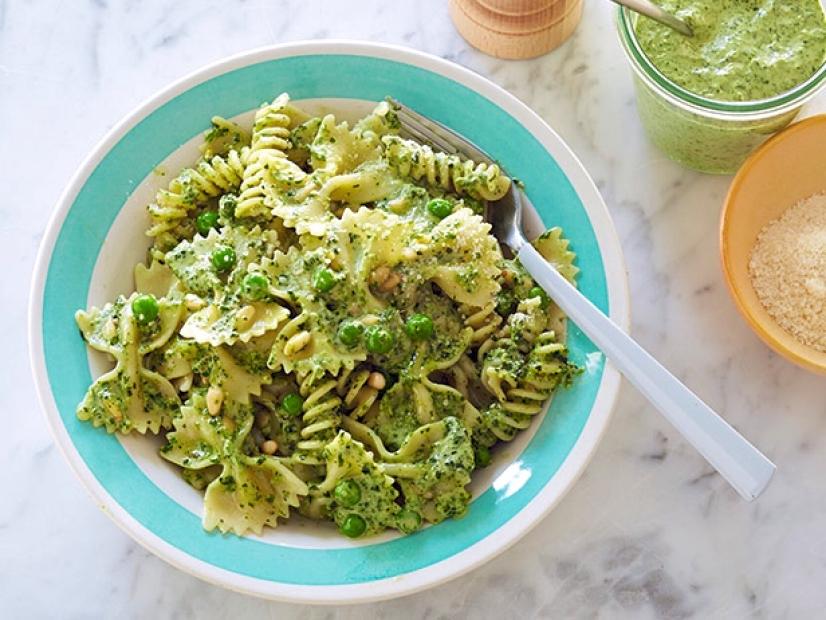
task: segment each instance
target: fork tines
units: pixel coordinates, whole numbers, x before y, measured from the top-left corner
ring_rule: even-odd
[[[388,100],[393,106],[397,113],[402,126],[402,135],[432,146],[439,150],[449,154],[454,154],[466,159],[472,159],[478,162],[493,163],[492,159],[483,151],[471,142],[444,125],[422,115],[394,99],[390,98]]]

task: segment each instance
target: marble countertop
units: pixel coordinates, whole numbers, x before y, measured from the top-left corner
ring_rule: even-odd
[[[720,277],[717,236],[719,209],[731,178],[700,175],[675,166],[645,140],[635,108],[630,75],[615,35],[608,1],[590,0],[575,38],[554,53],[533,61],[503,62],[475,52],[454,32],[444,0],[335,2],[284,1],[210,2],[0,2],[0,175],[5,198],[0,203],[0,243],[3,253],[0,394],[5,431],[0,439],[0,617],[194,617],[362,618],[366,617],[811,618],[826,608],[826,382],[776,357],[741,321]],[[593,175],[616,222],[629,265],[634,336],[774,459],[780,468],[773,483],[759,502],[745,504],[630,386],[625,388],[609,432],[581,481],[550,516],[522,541],[485,566],[444,586],[400,600],[352,608],[311,608],[265,602],[210,586],[169,566],[134,543],[91,502],[55,447],[37,403],[28,365],[25,332],[28,287],[36,250],[52,207],[75,168],[108,128],[153,92],[202,65],[240,51],[279,41],[337,37],[400,43],[453,60],[488,77],[529,104],[563,136]],[[807,106],[806,114],[826,111],[826,95]]]

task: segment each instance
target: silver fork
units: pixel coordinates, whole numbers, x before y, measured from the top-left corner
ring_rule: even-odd
[[[521,189],[512,184],[508,194],[489,208],[494,235],[513,252],[534,279],[613,364],[700,453],[744,499],[751,501],[767,487],[776,466],[606,316],[549,264],[530,244],[522,229],[523,202],[528,201]],[[430,145],[442,151],[489,164],[495,163],[484,151],[447,127],[418,113],[398,102],[390,100],[397,110],[402,127],[402,135]]]

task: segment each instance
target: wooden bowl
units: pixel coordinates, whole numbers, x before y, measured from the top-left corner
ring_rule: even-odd
[[[802,367],[817,373],[826,374],[826,354],[800,343],[774,320],[761,304],[751,282],[748,268],[751,251],[761,230],[795,203],[814,194],[826,192],[826,113],[795,123],[766,142],[746,160],[733,180],[724,204],[721,221],[720,236],[721,257],[724,276],[739,311],[759,337],[782,356]]]

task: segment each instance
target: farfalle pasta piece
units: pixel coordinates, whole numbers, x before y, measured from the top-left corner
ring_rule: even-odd
[[[249,531],[260,534],[265,526],[276,528],[279,518],[285,519],[289,517],[290,508],[298,508],[301,497],[307,494],[307,484],[278,459],[264,456],[253,457],[237,454],[225,461],[221,475],[207,487],[204,500],[204,529],[211,530],[217,527],[222,533],[232,532],[240,536]]]
[[[352,171],[365,162],[379,159],[381,155],[380,137],[398,131],[398,119],[388,104],[382,102],[370,114],[359,121],[351,131],[347,122],[337,123],[334,115],[327,115],[322,118],[315,137],[309,148],[310,154],[310,163],[315,178],[323,180]]]
[[[144,293],[153,295],[158,298],[170,296],[175,297],[180,295],[178,287],[178,279],[169,267],[165,264],[157,260],[152,260],[148,267],[142,263],[138,263],[135,267],[134,271],[135,289],[138,293]]]
[[[366,354],[361,350],[349,350],[337,342],[331,325],[316,313],[305,311],[294,318],[286,322],[277,334],[268,361],[268,366],[273,370],[302,375],[323,373],[338,374],[342,368],[352,369],[357,363],[366,360]]]
[[[192,400],[181,408],[181,415],[174,420],[174,430],[167,435],[167,444],[160,450],[164,458],[186,469],[201,470],[219,465],[222,472],[206,487],[203,522],[204,528],[210,530],[217,528],[223,533],[232,532],[241,536],[249,530],[259,534],[265,526],[276,527],[278,519],[289,517],[289,508],[298,506],[300,497],[308,493],[307,485],[276,457],[264,455],[249,455],[243,452],[244,441],[252,428],[253,418],[252,407],[226,400],[217,416],[211,415],[203,391],[193,393]]]
[[[249,267],[274,251],[277,235],[272,231],[262,231],[257,227],[251,230],[239,227],[226,227],[219,231],[212,229],[206,237],[198,235],[190,242],[183,242],[166,255],[167,263],[186,291],[195,296],[194,306],[203,305],[187,318],[181,330],[181,335],[212,346],[245,342],[277,328],[289,315],[288,310],[271,299],[251,300],[242,288]],[[216,264],[216,255],[231,256],[226,268]]]
[[[185,291],[207,300],[218,298],[225,292],[237,290],[250,265],[273,253],[278,243],[277,232],[270,230],[263,230],[258,226],[251,228],[226,226],[220,230],[211,229],[206,236],[197,235],[190,241],[184,241],[165,255],[165,262],[180,282]],[[230,252],[231,261],[216,264],[216,252]]]
[[[388,448],[393,449],[402,445],[410,435],[423,425],[435,422],[447,416],[454,416],[461,419],[469,426],[476,426],[479,413],[477,408],[456,389],[452,386],[437,382],[425,376],[415,380],[401,380],[395,384],[385,393],[372,413],[368,413],[364,423],[368,425]],[[356,427],[350,425],[351,417],[344,421],[345,428],[352,431]]]
[[[467,208],[460,208],[444,219],[432,230],[429,243],[422,250],[422,256],[430,261],[426,272],[431,280],[437,283],[447,295],[459,303],[480,307],[492,300],[500,288],[498,277],[501,271],[498,266],[502,256],[497,241],[490,235],[491,225]]]
[[[234,344],[239,341],[246,342],[271,330],[275,330],[289,315],[289,311],[278,303],[261,301],[247,302],[233,296],[223,299],[218,303],[212,303],[190,315],[181,329],[181,335],[201,343],[217,346]]]
[[[382,445],[381,440],[364,425],[353,425],[351,432],[380,457],[379,467],[381,471],[393,477],[401,489],[405,502],[405,509],[432,523],[437,523],[447,518],[461,517],[465,512],[471,497],[466,488],[471,479],[471,473],[475,467],[474,451],[469,430],[460,419],[449,416],[438,421],[423,425],[416,429],[395,452],[390,452]]]
[[[349,347],[338,339],[338,329],[348,315],[369,312],[381,312],[384,307],[373,295],[365,278],[360,277],[364,255],[356,243],[352,243],[348,235],[331,230],[324,240],[301,250],[294,246],[286,253],[277,252],[272,260],[264,260],[259,269],[269,277],[274,294],[295,308],[296,315],[280,327],[274,343],[269,363],[271,369],[302,374],[325,372],[336,375],[342,367],[353,368],[356,363],[367,359],[364,347]],[[330,278],[329,287],[319,291],[317,277],[322,270]]]
[[[383,394],[377,405],[365,419],[387,445],[394,448],[400,446],[411,433],[421,426],[448,416],[455,416],[465,419],[470,423],[477,417],[476,409],[460,392],[451,386],[432,380],[431,375],[455,365],[469,345],[472,331],[464,325],[456,310],[451,311],[432,298],[428,304],[426,296],[424,302],[414,309],[435,317],[433,336],[408,348],[402,345],[385,357],[373,357],[371,361],[383,368],[399,368],[400,379]]]
[[[353,207],[383,199],[397,191],[402,183],[382,158],[380,138],[398,131],[398,119],[389,104],[383,102],[351,129],[347,123],[336,123],[335,116],[327,115],[316,122],[310,121],[296,129],[294,136],[299,157],[308,163],[313,172],[297,182],[277,187],[271,193],[269,200],[274,215],[282,218],[286,226],[295,228],[298,233],[322,236],[333,219],[333,205],[341,203]],[[311,142],[307,143],[307,137],[311,127],[316,131]],[[290,175],[290,180],[297,179],[297,175]]]
[[[422,428],[422,435],[428,435],[432,444],[422,443],[417,446],[411,461],[382,464],[382,470],[395,478],[402,491],[407,509],[416,512],[425,520],[431,523],[438,523],[448,518],[460,518],[467,510],[472,495],[467,489],[475,463],[474,451],[469,431],[458,418],[447,417],[432,426],[439,431],[434,435],[428,427]],[[415,446],[418,438],[412,435],[410,440]],[[404,445],[399,452],[406,452]]]
[[[403,509],[397,502],[398,495],[393,478],[385,474],[362,444],[354,439],[346,432],[340,431],[324,449],[322,455],[326,468],[325,479],[310,490],[310,514],[317,515],[327,514],[343,531],[350,527],[357,527],[359,536],[378,533],[389,527],[399,527]],[[337,488],[346,489],[347,493],[335,493]]]
[[[185,338],[175,338],[170,344],[158,352],[154,368],[161,374],[171,380],[179,380],[190,376],[189,385],[196,383],[196,378],[202,383],[222,389],[224,398],[246,404],[250,402],[250,396],[261,396],[262,386],[270,384],[273,377],[266,367],[266,355],[252,351],[237,351],[230,347],[205,345]]]
[[[363,209],[343,214],[339,226],[352,237],[360,239],[365,248],[365,268],[372,269],[382,266],[392,269],[398,265],[414,283],[435,282],[447,296],[459,303],[482,307],[494,298],[500,287],[498,280],[501,270],[499,266],[502,256],[497,242],[490,234],[490,225],[466,207],[461,207],[437,223],[425,226],[414,218],[397,215],[386,211]]]
[[[181,311],[180,302],[160,299],[157,318],[149,325],[139,326],[130,305],[136,294],[129,298],[121,297],[100,309],[94,308],[87,312],[78,311],[75,318],[85,340],[91,347],[109,354],[115,359],[115,367],[97,379],[90,387],[76,412],[81,420],[92,422],[95,427],[104,426],[109,433],[119,432],[125,434],[134,430],[142,434],[148,431],[156,433],[162,428],[168,427],[180,404],[176,391],[166,378],[144,367],[143,357],[163,345],[172,335],[178,324]]]
[[[356,249],[357,262],[354,262],[354,270],[363,279],[369,281],[372,271],[381,266],[392,268],[405,260],[416,256],[417,241],[420,237],[413,222],[404,219],[392,213],[376,209],[362,208],[355,211],[345,211],[337,226],[351,241],[350,246]]]

